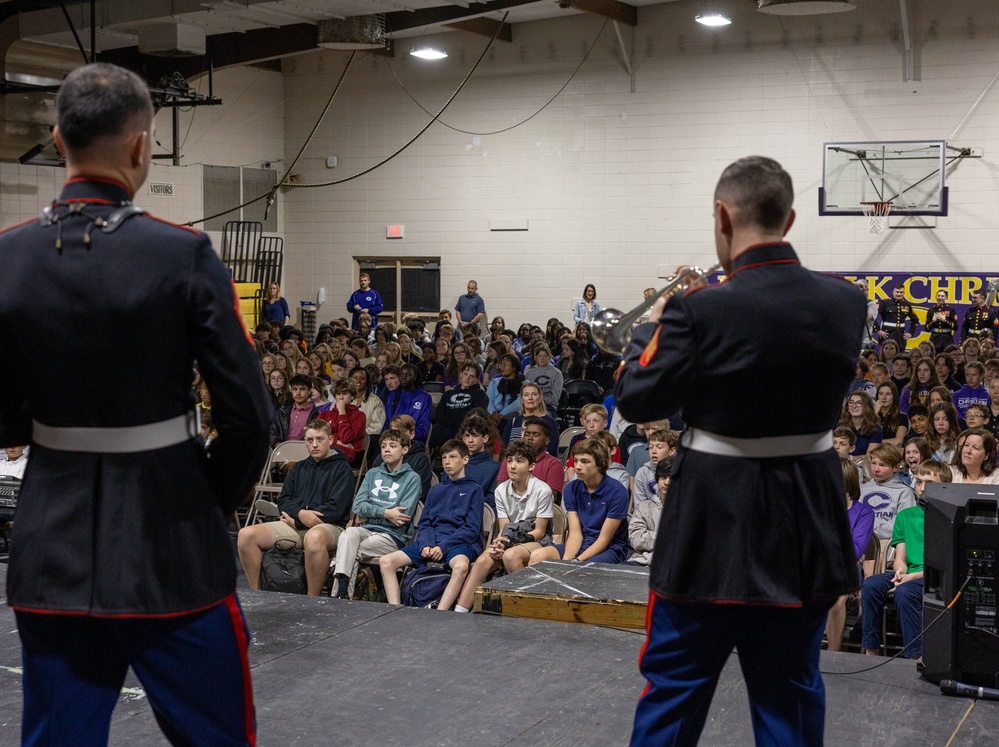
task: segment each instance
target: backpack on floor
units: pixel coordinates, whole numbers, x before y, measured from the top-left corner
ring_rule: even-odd
[[[423,608],[436,608],[451,577],[451,570],[438,564],[434,564],[412,570],[408,573],[403,581],[401,589],[401,600],[404,605]]]
[[[379,602],[386,602],[386,596],[382,587],[380,570],[378,565],[362,564],[357,572],[352,600]]]
[[[274,591],[299,594],[305,594],[307,590],[307,585],[304,561],[304,551],[296,547],[294,541],[287,539],[278,539],[273,548],[263,553],[260,572],[261,576],[260,581],[261,589],[267,591]]]

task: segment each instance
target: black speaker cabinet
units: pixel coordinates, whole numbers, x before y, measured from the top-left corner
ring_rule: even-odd
[[[926,677],[934,681],[949,679],[980,686],[999,687],[999,633],[996,614],[999,585],[999,486],[935,483],[926,486],[923,621],[923,656]],[[961,596],[951,609],[946,609],[963,586]]]

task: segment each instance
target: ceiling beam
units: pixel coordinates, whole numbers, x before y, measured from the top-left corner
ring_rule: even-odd
[[[479,17],[470,19],[456,21],[446,24],[447,27],[478,34],[506,42],[512,42],[512,25],[484,17]]]
[[[386,13],[386,33],[390,33],[431,26],[450,24],[454,22],[486,15],[490,13],[537,2],[537,0],[488,0],[487,2],[477,3],[468,8],[456,6],[441,6],[410,11],[395,11]]]
[[[310,24],[294,24],[287,26],[213,35],[206,38],[206,52],[205,56],[181,57],[159,57],[140,53],[137,47],[132,47],[109,50],[98,55],[100,61],[113,63],[134,71],[143,76],[148,83],[156,84],[163,75],[171,75],[175,70],[189,80],[201,75],[206,70],[209,61],[216,70],[232,66],[256,64],[318,49],[318,26]]]
[[[605,17],[611,20],[626,23],[631,26],[637,26],[637,8],[617,0],[557,0],[559,6],[563,8],[570,8],[587,12]]]

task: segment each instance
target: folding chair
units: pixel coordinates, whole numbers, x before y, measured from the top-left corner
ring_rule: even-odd
[[[362,445],[358,453],[362,455],[360,466],[352,470],[355,477],[355,481],[354,494],[356,495],[364,475],[367,470],[367,463],[366,454],[371,442],[370,435],[366,433],[362,442]]]
[[[308,449],[304,441],[284,441],[274,447],[263,469],[260,480],[254,490],[254,494],[244,524],[248,526],[259,521],[261,515],[271,518],[279,518],[280,513],[277,509],[277,499],[280,493],[283,480],[276,480],[276,472],[286,472],[284,467],[309,457]]]
[[[568,529],[567,514],[562,506],[555,504],[553,508],[552,530],[553,534],[553,542],[559,544],[563,543]]]
[[[496,530],[496,515],[494,509],[487,504],[484,504],[483,523],[484,546],[488,548],[495,536]]]
[[[584,428],[580,426],[573,426],[565,429],[560,433],[557,452],[564,466],[568,458],[568,454],[569,444],[576,435],[586,432]]]

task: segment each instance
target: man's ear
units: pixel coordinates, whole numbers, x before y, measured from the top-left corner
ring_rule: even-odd
[[[53,129],[53,136],[55,144],[57,150],[61,155],[65,156],[65,151],[60,131],[58,125],[55,125]]]
[[[783,234],[785,237],[790,230],[795,221],[796,214],[793,208],[790,212],[787,222],[783,230]]]
[[[733,234],[732,216],[729,207],[722,201],[719,200],[715,202],[715,212],[717,217],[720,233],[727,237],[731,237]]]
[[[150,136],[148,131],[145,130],[134,133],[131,137],[131,145],[129,151],[131,164],[134,169],[143,166],[145,157],[147,142]]]

